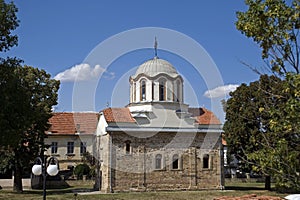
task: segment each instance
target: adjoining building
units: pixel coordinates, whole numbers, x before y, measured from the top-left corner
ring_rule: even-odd
[[[81,162],[83,155],[88,152],[93,155],[95,148],[94,149],[95,142],[95,138],[98,122],[99,117],[99,113],[93,112],[57,112],[48,120],[51,126],[47,133],[47,138],[45,138],[45,144],[50,146],[45,153],[46,155],[51,156],[55,156],[59,160],[60,170],[69,169],[74,167]]]
[[[130,77],[130,104],[122,108],[107,108],[101,111],[97,131],[97,151],[101,166],[101,185],[100,190],[105,192],[124,191],[173,190],[218,189],[224,187],[223,168],[223,157],[221,140],[221,123],[212,112],[204,108],[190,108],[184,101],[183,80],[173,65],[166,61],[155,56],[138,67],[136,73]]]

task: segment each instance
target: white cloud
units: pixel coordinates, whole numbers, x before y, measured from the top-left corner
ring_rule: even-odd
[[[230,84],[228,85],[220,86],[210,90],[207,90],[204,94],[205,97],[210,98],[216,98],[224,96],[229,94],[229,92],[236,90],[236,88],[240,85],[236,85]]]
[[[108,79],[113,79],[114,77],[114,73],[112,72],[108,72],[103,68],[99,65],[95,65],[95,67],[93,68],[88,64],[83,64],[76,65],[72,67],[71,68],[57,74],[54,78],[54,79],[59,80],[63,82],[67,82],[82,81],[94,80],[104,73],[105,75],[104,77]]]

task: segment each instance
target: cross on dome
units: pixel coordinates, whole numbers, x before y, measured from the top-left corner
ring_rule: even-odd
[[[158,58],[157,53],[157,48],[158,44],[156,36],[155,37],[154,47],[155,53],[155,58]]]

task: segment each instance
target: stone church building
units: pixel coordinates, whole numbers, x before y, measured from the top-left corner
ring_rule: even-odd
[[[130,77],[130,102],[127,106],[120,108],[107,108],[100,112],[96,141],[100,162],[101,179],[100,184],[100,190],[104,192],[129,191],[175,190],[218,189],[223,188],[223,157],[221,139],[221,123],[212,112],[204,108],[191,108],[184,102],[183,79],[172,64],[156,56],[139,66],[135,74]]]

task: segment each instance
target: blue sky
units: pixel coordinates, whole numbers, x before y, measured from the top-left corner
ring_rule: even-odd
[[[256,80],[259,77],[248,68],[242,65],[240,61],[259,67],[263,65],[260,56],[260,50],[252,40],[247,38],[235,29],[236,11],[247,10],[243,1],[206,1],[192,0],[188,1],[154,0],[150,1],[132,0],[125,1],[121,0],[78,0],[74,1],[68,0],[54,0],[48,1],[32,0],[28,1],[16,0],[15,3],[19,10],[18,15],[20,25],[15,32],[19,37],[19,44],[5,55],[20,57],[28,65],[44,69],[53,76],[62,80],[59,95],[59,103],[56,107],[56,111],[88,110],[99,111],[109,105],[113,107],[121,107],[127,105],[129,100],[129,86],[128,77],[134,73],[137,66],[154,57],[154,52],[152,48],[155,35],[158,41],[158,56],[172,63],[185,79],[185,102],[193,107],[202,106],[212,110],[212,102],[219,102],[224,96],[213,98],[203,94],[208,90],[212,90],[218,87],[231,89],[238,85]],[[207,85],[206,79],[214,82],[215,76],[202,77],[188,59],[174,53],[160,48],[164,45],[163,37],[159,37],[159,33],[152,32],[146,37],[131,38],[124,45],[124,42],[115,44],[116,49],[130,43],[145,44],[148,48],[134,50],[121,55],[106,66],[101,65],[102,54],[98,56],[99,63],[89,63],[89,56],[95,51],[96,47],[116,35],[129,30],[142,29],[148,27],[171,30],[182,34],[198,43],[209,54],[220,74],[223,84],[213,84]],[[100,79],[91,83],[96,85],[92,96],[81,94],[79,103],[84,104],[84,99],[92,98],[93,106],[74,107],[74,101],[78,103],[78,99],[74,99],[74,86],[80,82],[88,91],[90,87],[85,79],[90,80],[101,75]],[[79,68],[82,75],[82,81],[77,76],[77,82],[74,81],[74,74]],[[109,51],[114,52],[114,47],[110,46],[106,53]],[[223,91],[219,89],[212,91],[217,94]],[[216,111],[219,118],[223,117],[221,112]],[[181,45],[174,39],[178,49]],[[73,67],[73,71],[65,71]]]

